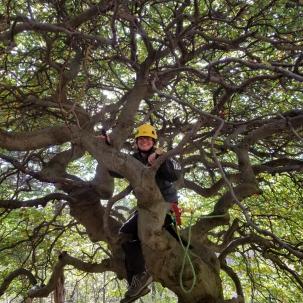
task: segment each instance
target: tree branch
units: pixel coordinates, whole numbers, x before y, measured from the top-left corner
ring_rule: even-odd
[[[59,145],[71,140],[72,135],[69,128],[64,126],[55,126],[53,127],[47,128],[30,132],[24,132],[16,133],[0,130],[0,147],[6,149],[10,151],[27,151],[47,147],[51,145]],[[71,128],[76,134],[77,128],[72,126]]]
[[[0,286],[0,297],[4,294],[6,290],[14,279],[19,277],[20,276],[27,276],[27,277],[32,285],[36,285],[37,283],[37,281],[33,274],[29,271],[23,268],[20,268],[12,272],[5,278],[3,282]]]
[[[29,297],[47,297],[55,288],[58,280],[63,272],[65,265],[71,265],[79,270],[84,271],[90,273],[102,273],[106,271],[110,271],[114,269],[108,260],[103,260],[102,263],[90,263],[84,262],[69,255],[65,252],[60,254],[58,262],[54,266],[52,274],[46,286],[39,287],[35,287],[28,292]]]
[[[10,209],[16,209],[25,207],[27,208],[40,206],[45,207],[46,205],[49,201],[60,200],[64,200],[69,202],[73,202],[73,198],[64,194],[58,193],[53,193],[40,198],[25,201],[15,200],[0,200],[0,206],[1,208]]]

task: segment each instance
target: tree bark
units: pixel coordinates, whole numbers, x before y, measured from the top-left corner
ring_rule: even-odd
[[[65,295],[64,280],[64,275],[63,270],[57,282],[54,293],[54,303],[64,303],[65,299]]]

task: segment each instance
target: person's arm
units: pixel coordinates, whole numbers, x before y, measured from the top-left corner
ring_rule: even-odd
[[[163,179],[167,180],[168,181],[173,182],[177,181],[180,177],[181,175],[181,171],[178,164],[175,161],[168,159],[163,162],[157,171],[157,175]]]
[[[180,178],[181,174],[181,169],[179,164],[174,160],[170,159],[166,159],[160,166],[157,172],[157,176],[168,181],[173,182],[177,181]],[[164,154],[164,150],[157,148],[154,153],[155,155],[155,159],[156,159],[162,155]]]

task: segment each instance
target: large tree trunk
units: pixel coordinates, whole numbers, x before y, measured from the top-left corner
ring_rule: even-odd
[[[65,301],[65,296],[64,279],[64,274],[62,270],[62,273],[59,278],[56,285],[54,293],[54,302],[57,303],[64,303]]]
[[[196,281],[195,285],[190,292],[183,291],[180,282],[180,276],[184,254],[182,247],[176,239],[169,235],[167,231],[163,229],[164,219],[167,213],[169,204],[163,200],[162,196],[151,175],[142,178],[140,188],[135,189],[135,193],[138,200],[139,212],[138,228],[140,237],[147,266],[156,281],[160,282],[163,286],[168,288],[174,292],[178,297],[180,303],[221,303],[223,299],[222,283],[220,277],[220,267],[219,262],[215,254],[207,246],[202,243],[194,243],[194,248],[188,253],[192,262],[194,270],[193,271],[187,262],[182,277],[184,284],[186,290],[190,289],[195,275]]]
[[[148,270],[152,273],[154,280],[160,282],[163,286],[168,288],[174,292],[179,298],[179,303],[219,303],[223,302],[222,283],[220,277],[220,269],[219,262],[215,254],[205,246],[200,245],[199,250],[192,248],[188,254],[193,265],[193,270],[187,261],[182,273],[182,264],[185,253],[180,244],[165,231],[163,231],[163,235],[159,237],[158,246],[152,247],[147,244],[142,244]],[[190,290],[194,280],[195,275],[196,281],[192,290],[188,292]],[[170,238],[165,247],[165,238]],[[182,278],[183,290],[181,284],[180,279]]]
[[[200,243],[190,251],[190,257],[194,267],[194,273],[187,262],[182,277],[185,289],[189,289],[191,287],[194,275],[197,279],[194,287],[191,292],[184,292],[180,284],[180,274],[182,266],[182,261],[184,257],[184,251],[179,243],[162,228],[167,211],[168,205],[163,199],[153,178],[147,178],[142,178],[140,186],[133,189],[138,200],[139,222],[139,236],[141,240],[143,252],[147,267],[153,276],[154,280],[173,291],[178,297],[180,303],[219,303],[223,302],[223,296],[219,262],[216,256],[207,246]],[[87,192],[82,195],[78,193],[73,195],[76,200],[71,206],[71,214],[80,222],[85,226],[91,239],[106,239],[103,227],[103,219],[104,211],[100,203],[93,195],[91,197]],[[113,256],[112,261],[119,259],[120,252],[118,245],[111,246]],[[116,223],[110,224],[112,229],[117,229]]]

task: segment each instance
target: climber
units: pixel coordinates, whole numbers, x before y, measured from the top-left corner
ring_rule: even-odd
[[[127,279],[129,286],[124,298],[119,302],[124,303],[129,303],[146,294],[150,291],[148,286],[152,281],[152,277],[146,268],[140,241],[138,235],[138,213],[137,211],[120,227],[120,234],[128,234],[128,240],[122,244],[125,255],[125,264],[127,275]],[[170,159],[165,159],[158,169],[155,177],[157,185],[165,201],[169,203],[168,208],[170,210],[166,216],[164,224],[164,228],[169,231],[172,236],[178,241],[178,237],[176,233],[173,219],[171,214],[175,214],[175,221],[180,225],[180,213],[177,206],[178,200],[177,191],[173,183],[180,177],[180,170],[176,162]],[[158,137],[155,128],[149,124],[143,124],[137,128],[135,135],[136,151],[132,156],[147,166],[152,166],[155,162],[164,152],[161,148],[156,148],[156,144]],[[110,140],[106,135],[106,141],[110,143]],[[114,173],[113,176],[120,177]]]

